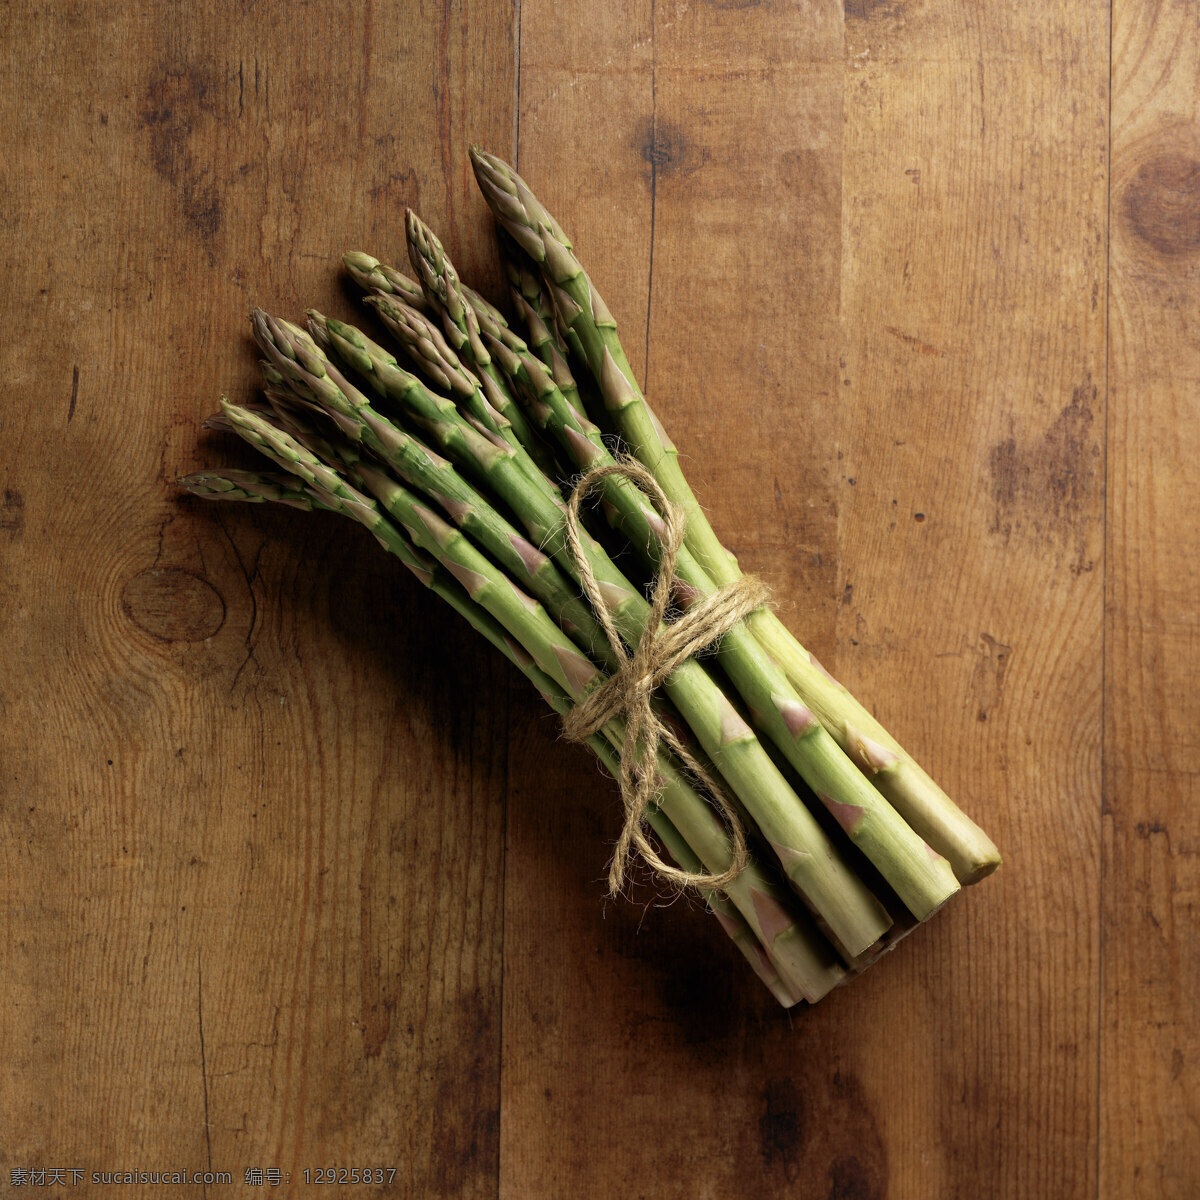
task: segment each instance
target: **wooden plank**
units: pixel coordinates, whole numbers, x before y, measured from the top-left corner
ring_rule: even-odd
[[[256,301],[295,315],[308,302],[350,313],[335,258],[352,240],[394,255],[402,244],[402,203],[418,204],[476,276],[492,262],[464,150],[473,137],[507,147],[512,133],[512,5],[476,0],[402,18],[378,5],[156,5],[16,6],[6,14],[7,63],[0,108],[11,134],[0,170],[5,236],[4,340],[3,541],[0,925],[11,950],[3,982],[0,1170],[39,1168],[228,1170],[239,1188],[246,1168],[279,1169],[299,1194],[305,1167],[396,1167],[394,1183],[358,1194],[482,1196],[494,1193],[498,1153],[499,1011],[506,674],[362,535],[331,520],[179,502],[170,484],[178,472],[230,458],[224,444],[198,449],[198,423],[222,389],[248,396],[254,371],[243,314]]]
[[[1200,825],[1195,790],[1197,589],[1194,564],[1200,552],[1196,404],[1200,389],[1200,335],[1195,318],[1200,300],[1200,20],[1193,6],[1119,1],[1113,4],[1111,246],[1109,317],[1108,589],[1103,921],[1102,1197],[1176,1199],[1200,1190],[1200,947],[1196,932],[1200,906]]]
[[[640,1194],[953,1195],[987,1181],[993,1195],[1089,1195],[1095,1190],[1101,660],[1107,49],[1103,6],[1080,3],[1016,21],[997,11],[965,25],[918,5],[848,5],[844,35],[837,5],[662,5],[634,11],[623,54],[593,4],[600,48],[562,39],[563,9],[525,0],[521,36],[521,168],[562,219],[646,371],[649,392],[686,455],[718,529],[793,602],[791,620],[1010,851],[1009,865],[845,991],[789,1021],[756,994],[696,913],[598,905],[602,842],[618,822],[612,794],[585,792],[579,813],[565,807],[576,772],[556,765],[521,784],[539,800],[512,803],[506,913],[502,1190],[507,1195]],[[548,863],[585,895],[524,881]]]
[[[920,4],[866,5],[847,21],[842,307],[838,673],[996,840],[1008,858],[999,874],[951,904],[920,941],[897,950],[905,977],[889,995],[880,1030],[871,1082],[897,1195],[936,1197],[985,1190],[989,1196],[1088,1196],[1095,1190],[1102,601],[1107,71],[1106,6],[1085,0],[1038,11],[976,6],[969,18]],[[924,1040],[905,1036],[909,1023],[928,1032]]]

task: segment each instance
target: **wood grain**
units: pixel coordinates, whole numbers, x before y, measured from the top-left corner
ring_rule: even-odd
[[[0,442],[0,922],[9,951],[0,992],[0,1187],[20,1168],[229,1170],[278,1168],[287,1195],[313,1195],[304,1168],[395,1166],[393,1182],[358,1195],[542,1198],[606,1196],[942,1200],[950,1196],[1180,1199],[1200,1193],[1197,838],[1191,751],[1196,720],[1194,399],[1200,379],[1200,26],[1192,5],[1166,0],[1063,0],[1054,6],[940,6],[928,0],[596,0],[284,6],[15,4],[7,13],[0,195],[7,326]],[[350,245],[402,261],[402,206],[419,208],[469,277],[494,295],[499,276],[464,151],[473,139],[510,154],[573,236],[722,536],[785,597],[785,617],[1002,845],[1008,862],[849,987],[811,1010],[782,1014],[702,910],[640,886],[631,905],[603,900],[606,851],[620,820],[617,794],[515,674],[349,527],[289,512],[179,501],[169,482],[199,464],[246,459],[198,426],[221,390],[247,397],[255,377],[243,314],[251,306],[355,312],[334,263]],[[85,1181],[62,1195],[113,1194]],[[222,1194],[197,1182],[172,1194]]]
[[[244,315],[255,301],[295,316],[306,302],[352,312],[337,278],[337,255],[355,241],[391,254],[402,242],[403,203],[421,204],[474,275],[492,262],[464,152],[470,137],[510,137],[514,27],[509,4],[467,3],[404,20],[378,6],[70,5],[20,5],[6,15],[9,62],[0,103],[12,132],[3,164],[6,321],[25,333],[5,340],[4,495],[2,917],[6,943],[0,1169],[38,1168],[230,1170],[240,1192],[246,1168],[278,1168],[300,1195],[305,1167],[396,1167],[391,1195],[478,1196],[494,1193],[498,1142],[500,930],[508,677],[361,534],[332,522],[179,501],[170,484],[177,473],[232,456],[197,427],[222,390],[249,395],[255,371]],[[481,60],[493,65],[487,90],[470,86]]]
[[[1200,991],[1200,822],[1194,788],[1197,557],[1200,553],[1196,410],[1200,386],[1200,20],[1193,6],[1119,2],[1113,6],[1112,199],[1109,311],[1108,540],[1104,833],[1101,1195],[1172,1200],[1195,1195],[1200,1185],[1200,1034],[1196,998]]]

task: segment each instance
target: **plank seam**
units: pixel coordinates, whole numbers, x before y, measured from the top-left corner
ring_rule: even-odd
[[[504,1080],[506,1063],[504,1034],[505,988],[507,965],[506,942],[508,827],[511,786],[512,690],[510,685],[505,691],[504,738],[504,809],[501,819],[501,841],[499,895],[499,947],[497,1040],[496,1111],[496,1126],[494,1196],[499,1200],[503,1190],[504,1119],[505,1115]],[[512,159],[515,169],[520,170],[521,59],[522,0],[513,0],[513,74]]]
[[[649,373],[650,339],[653,293],[657,166],[656,50],[655,41],[655,0],[651,0],[650,9],[651,93],[651,112],[649,156],[650,164],[650,220],[646,319],[644,341],[643,389],[647,394],[650,390]]]
[[[512,161],[516,170],[520,171],[520,111],[522,0],[514,0],[513,15],[514,26],[513,49],[513,72],[514,78],[513,101]]]
[[[1112,146],[1113,142],[1112,104],[1113,88],[1113,0],[1108,1],[1108,73],[1105,220],[1105,301],[1103,326],[1104,362],[1104,408],[1102,462],[1101,554],[1102,570],[1101,594],[1104,600],[1101,627],[1101,695],[1100,699],[1101,739],[1097,897],[1097,988],[1095,1189],[1097,1200],[1102,1196],[1103,1067],[1104,957],[1105,927],[1104,918],[1105,828],[1104,824],[1107,789],[1107,683],[1109,562],[1108,557],[1108,481],[1111,345],[1110,341],[1111,279]]]

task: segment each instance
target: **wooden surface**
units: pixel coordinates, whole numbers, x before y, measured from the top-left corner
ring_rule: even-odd
[[[34,1194],[166,1195],[161,1187],[91,1185],[93,1170],[229,1171],[233,1182],[178,1186],[177,1196],[248,1194],[246,1169],[280,1172],[276,1194],[325,1195],[303,1173],[330,1166],[396,1168],[391,1184],[349,1193],[421,1197],[713,1197],[934,1200],[957,1196],[1183,1200],[1200,1194],[1200,826],[1195,789],[1200,538],[1200,16],[1186,0],[1059,0],[1055,5],[937,5],[928,0],[445,2],[440,5],[14,4],[7,14],[0,191],[5,273],[0,430],[0,914],[6,950],[0,995],[0,1192],[24,1169],[85,1169]],[[511,155],[565,224],[610,306],[720,534],[788,599],[786,619],[997,839],[1008,861],[855,983],[810,1011],[783,1014],[695,906],[604,901],[605,852],[620,819],[612,784],[564,744],[528,686],[351,529],[300,514],[180,501],[173,477],[231,455],[198,427],[220,392],[249,396],[255,376],[244,316],[250,305],[354,313],[334,261],[350,245],[402,259],[402,206],[418,207],[469,276],[494,293],[498,273],[464,151],[472,139]]]

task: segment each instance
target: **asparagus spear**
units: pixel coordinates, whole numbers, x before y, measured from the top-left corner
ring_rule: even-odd
[[[225,469],[203,471],[180,478],[177,482],[190,493],[208,498],[260,503],[270,501],[309,511],[323,506],[320,500],[296,485],[292,476],[282,474]]]
[[[357,284],[366,292],[378,291],[394,295],[419,311],[427,311],[428,307],[424,291],[420,284],[400,271],[361,251],[350,251],[343,255],[343,263]]]
[[[520,409],[509,392],[500,373],[492,366],[481,340],[475,312],[465,301],[457,272],[437,238],[411,210],[406,210],[406,229],[410,260],[423,288],[428,306],[441,316],[445,332],[452,346],[473,367],[493,406],[508,419],[518,442],[527,447],[541,469],[553,478],[554,464],[528,428]]]
[[[699,663],[689,659],[675,665],[663,683],[667,693],[699,738],[701,745],[751,813],[775,849],[789,877],[829,927],[836,941],[853,957],[875,941],[890,922],[880,904],[846,866],[839,852],[780,774],[753,733]],[[486,451],[486,461],[476,462],[477,469],[487,472],[490,484],[522,518],[527,532],[570,572],[577,568],[567,550],[561,505],[552,503],[487,443],[453,436],[464,421],[449,402],[441,403],[413,376],[371,356],[365,340],[352,343],[356,351],[365,352],[381,389],[431,430],[442,448],[468,464],[478,452]],[[595,540],[584,538],[584,548],[618,629],[631,645],[639,642],[651,609]],[[326,319],[331,349],[340,355],[349,327]],[[349,402],[344,393],[330,403],[364,413],[369,406],[364,396]],[[277,337],[289,332],[281,325]],[[309,362],[313,372],[321,365]]]
[[[720,543],[686,481],[673,443],[645,400],[620,342],[615,320],[581,266],[564,234],[517,173],[495,156],[472,147],[471,158],[481,190],[500,223],[539,266],[548,280],[558,318],[576,335],[582,356],[601,390],[606,409],[637,456],[654,475],[669,498],[687,511],[687,545],[715,583],[722,585],[741,577],[736,561]],[[827,675],[772,612],[764,610],[749,619],[750,628],[764,649],[784,670],[816,716],[915,831],[950,862],[959,880],[972,883],[994,870],[1002,860],[993,843],[916,764],[863,706]]]

